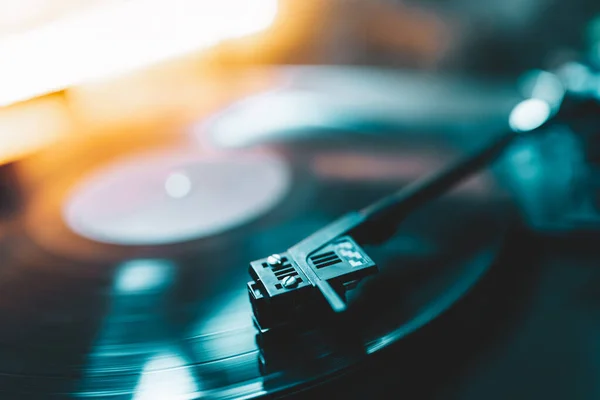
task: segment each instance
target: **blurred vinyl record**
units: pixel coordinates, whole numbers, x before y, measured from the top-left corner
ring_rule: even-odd
[[[414,103],[399,106],[393,94],[409,77],[374,71],[337,71],[310,69],[287,72],[289,87],[276,89],[285,101],[270,99],[266,93],[245,110],[238,104],[179,133],[151,132],[125,138],[122,134],[84,137],[51,147],[15,164],[23,195],[23,207],[0,223],[2,259],[0,274],[0,389],[9,398],[52,397],[165,399],[253,397],[310,386],[350,368],[369,355],[405,338],[448,311],[486,275],[499,253],[514,211],[496,177],[490,172],[482,173],[409,217],[391,242],[370,252],[382,271],[361,284],[349,297],[350,349],[317,329],[291,339],[257,337],[246,289],[248,262],[285,249],[342,214],[360,207],[456,159],[478,140],[463,144],[464,133],[452,136],[436,127],[408,131],[402,120],[402,106],[406,115],[417,115]],[[322,110],[321,123],[291,127],[244,125],[255,133],[269,133],[258,138],[240,128],[240,113],[267,124],[282,121],[282,113],[293,111],[310,122],[316,109]],[[383,118],[364,118],[351,107],[373,104],[375,98],[387,106],[390,117],[378,128],[372,124]],[[427,91],[441,102],[449,92],[412,79],[410,90]],[[228,126],[228,134],[253,139],[230,147],[218,141],[219,127]],[[317,81],[349,90],[345,95],[332,94],[330,86],[316,94]],[[327,129],[333,115],[355,116],[336,123],[334,136]],[[378,80],[357,92],[351,92],[359,78]],[[327,108],[311,101],[313,95],[330,104],[347,103]],[[481,95],[480,87],[471,93],[471,101]],[[302,97],[293,86],[304,86]],[[485,141],[485,130],[477,137]],[[511,102],[512,94],[501,101]]]

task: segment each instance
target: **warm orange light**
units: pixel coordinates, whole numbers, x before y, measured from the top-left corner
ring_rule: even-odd
[[[0,106],[9,104],[56,91],[84,82],[125,72],[213,46],[226,39],[242,37],[259,31],[269,26],[277,14],[277,0],[170,0],[130,0],[117,2],[76,13],[29,31],[0,38]]]
[[[56,140],[70,132],[72,123],[66,104],[59,98],[55,96],[41,99],[14,107],[0,109],[0,164],[7,162],[36,150]]]

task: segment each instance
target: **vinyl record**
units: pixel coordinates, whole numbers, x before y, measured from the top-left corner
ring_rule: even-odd
[[[261,337],[253,323],[246,287],[248,262],[284,250],[332,220],[445,165],[466,151],[462,143],[434,133],[401,135],[391,131],[376,138],[366,125],[333,139],[316,127],[295,138],[273,136],[234,148],[198,140],[199,131],[210,129],[208,124],[174,135],[148,133],[144,137],[124,139],[116,135],[81,139],[66,146],[58,145],[20,162],[17,169],[23,189],[23,210],[2,221],[0,243],[3,256],[0,274],[0,388],[8,398],[123,398],[144,399],[247,398],[307,387],[351,368],[359,361],[420,329],[447,311],[483,278],[497,257],[514,212],[495,176],[486,171],[408,217],[392,240],[380,247],[367,249],[381,271],[350,292],[347,341],[316,329],[287,337]]]

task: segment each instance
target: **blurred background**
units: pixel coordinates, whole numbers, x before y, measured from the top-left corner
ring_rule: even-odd
[[[74,136],[125,131],[130,133],[182,126],[214,111],[234,99],[272,86],[278,78],[271,73],[258,73],[262,65],[366,65],[499,80],[510,84],[524,71],[535,68],[550,68],[570,60],[597,61],[600,56],[600,3],[589,0],[560,1],[556,0],[435,0],[413,1],[385,0],[195,0],[88,0],[5,0],[0,3],[0,163],[5,163],[32,152],[48,143]]]

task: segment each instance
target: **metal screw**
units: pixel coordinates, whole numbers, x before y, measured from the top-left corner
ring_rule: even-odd
[[[297,278],[294,276],[288,276],[284,278],[282,282],[283,286],[288,289],[293,288],[297,286],[298,282]]]
[[[271,266],[276,266],[281,265],[282,261],[282,257],[278,254],[273,254],[267,258],[267,263]]]

